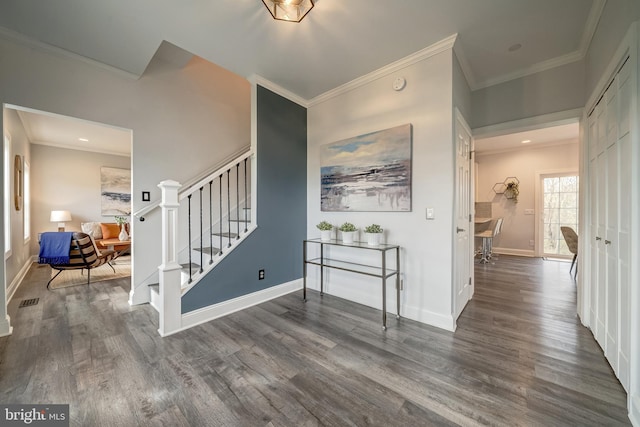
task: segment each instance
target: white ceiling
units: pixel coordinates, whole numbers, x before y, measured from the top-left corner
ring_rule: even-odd
[[[556,144],[577,143],[579,136],[579,123],[574,123],[515,133],[492,137],[475,139],[475,152],[478,154],[485,154],[508,151],[519,149],[542,147]],[[522,141],[531,141],[527,143],[522,143]]]
[[[454,34],[458,34],[456,49],[471,87],[478,88],[579,59],[584,56],[605,0],[396,0],[392,2],[379,0],[316,0],[316,6],[300,24],[274,21],[260,0],[118,0],[98,1],[76,0],[2,0],[0,4],[0,31],[9,32],[64,49],[138,76],[142,74],[163,40],[245,77],[257,74],[304,99],[309,100],[425,48]],[[510,53],[509,46],[522,44],[519,50]]]
[[[131,156],[132,131],[87,121],[54,114],[44,113],[21,109],[17,111],[25,129],[27,136],[32,143],[57,147],[125,156]],[[81,142],[80,138],[89,140]]]
[[[316,0],[316,6],[300,24],[274,21],[260,0],[120,0],[98,1],[76,0],[1,0],[0,5],[0,33],[52,45],[137,76],[142,75],[154,54],[184,65],[192,53],[245,77],[259,75],[304,100],[308,101],[456,34],[455,50],[472,89],[477,89],[583,58],[606,0],[397,0],[393,2],[378,0]],[[21,111],[20,115],[32,142],[130,156],[131,132],[60,116]],[[476,151],[482,152],[509,149],[519,145],[522,139],[532,139],[532,145],[577,138],[577,128],[570,127],[536,131],[529,136],[517,135],[476,140]],[[517,43],[523,46],[512,53],[509,48]],[[180,48],[174,49],[163,40]],[[82,136],[90,142],[78,141]]]

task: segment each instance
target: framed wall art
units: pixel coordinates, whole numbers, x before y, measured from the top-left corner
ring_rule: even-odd
[[[131,211],[131,170],[108,167],[101,167],[101,212],[103,216],[118,215],[130,215]]]
[[[412,124],[406,124],[399,126],[350,138],[325,145],[320,148],[321,162],[321,211],[351,211],[380,212],[391,211],[406,212],[411,211],[412,139]]]

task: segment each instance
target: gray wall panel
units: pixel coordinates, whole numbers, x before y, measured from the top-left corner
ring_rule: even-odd
[[[306,200],[307,114],[306,109],[258,85],[257,108],[257,196],[258,204],[257,215],[258,229],[243,242],[234,252],[182,298],[182,312],[184,313],[301,278],[302,274],[302,241],[306,236]],[[264,280],[258,280],[258,269],[265,269],[266,276]]]

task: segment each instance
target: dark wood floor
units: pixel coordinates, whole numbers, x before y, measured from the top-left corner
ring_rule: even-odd
[[[459,320],[455,334],[403,319],[399,323],[392,317],[387,332],[381,331],[379,311],[329,296],[310,295],[308,304],[301,303],[299,294],[289,295],[163,339],[157,335],[157,314],[148,306],[131,307],[127,304],[128,282],[114,281],[46,292],[48,267],[33,267],[9,307],[15,334],[0,340],[0,401],[7,403],[70,403],[72,425],[85,426],[313,426],[317,425],[442,426],[462,425],[593,426],[630,425],[626,413],[626,396],[588,330],[581,326],[575,314],[575,287],[567,272],[570,264],[503,256],[495,264],[476,267],[476,293]],[[40,297],[37,306],[16,308],[21,299]]]

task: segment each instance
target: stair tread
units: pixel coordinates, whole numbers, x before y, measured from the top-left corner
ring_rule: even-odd
[[[250,220],[248,219],[231,219],[230,222],[237,222],[246,223],[250,223]]]
[[[209,255],[215,255],[219,253],[220,251],[220,249],[216,247],[203,247],[202,249],[200,248],[193,249],[199,252],[201,251]]]
[[[238,234],[236,233],[231,232],[226,232],[218,233],[220,232],[215,232],[211,234],[215,236],[229,237],[234,238],[238,236]]]
[[[186,263],[182,264],[180,264],[183,269],[184,270],[188,270],[190,265],[192,268],[193,269],[199,269],[200,267],[200,265],[195,263],[190,263],[192,264]]]
[[[152,283],[154,284],[149,284],[148,287],[154,289],[159,289],[159,283]]]

